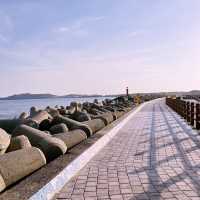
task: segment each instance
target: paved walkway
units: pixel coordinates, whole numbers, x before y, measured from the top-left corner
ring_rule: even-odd
[[[177,199],[184,200],[189,199],[193,200],[200,199],[200,136],[194,131],[175,113],[165,105],[164,101],[160,101],[152,102],[148,104],[128,122],[125,126],[101,152],[96,155],[80,173],[69,182],[56,197],[56,199],[64,199],[91,200],[100,199],[128,199],[132,200],[139,199],[150,199],[154,200],[161,199]]]

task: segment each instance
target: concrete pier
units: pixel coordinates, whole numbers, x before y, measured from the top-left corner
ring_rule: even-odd
[[[124,125],[102,150],[95,155],[82,170],[64,186],[60,192],[55,195],[54,199],[61,199],[65,200],[76,199],[80,200],[113,199],[133,200],[138,199],[150,199],[154,200],[167,199],[173,200],[178,199],[183,200],[189,200],[200,199],[200,136],[197,132],[187,125],[185,121],[168,107],[163,100],[155,100],[148,103]]]

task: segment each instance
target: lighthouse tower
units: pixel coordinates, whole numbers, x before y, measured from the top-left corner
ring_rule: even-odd
[[[126,88],[126,95],[128,98],[129,94],[129,90],[127,86]]]

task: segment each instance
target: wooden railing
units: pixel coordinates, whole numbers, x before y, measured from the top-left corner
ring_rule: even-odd
[[[200,103],[195,103],[190,101],[186,101],[179,98],[166,98],[166,104],[170,107],[181,116],[192,126],[198,130],[200,130]]]

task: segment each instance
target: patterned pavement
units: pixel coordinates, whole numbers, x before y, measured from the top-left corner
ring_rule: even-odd
[[[124,128],[120,130],[110,143],[103,148],[79,173],[79,174],[70,181],[65,186],[54,199],[77,200],[104,200],[102,199],[144,200],[149,199],[154,200],[161,199],[200,200],[200,135],[189,127],[179,116],[166,106],[164,100],[158,100],[149,103],[126,124]]]

